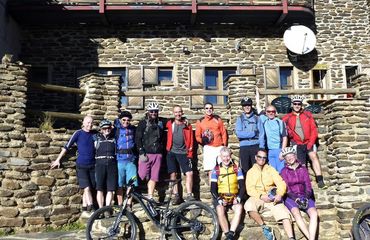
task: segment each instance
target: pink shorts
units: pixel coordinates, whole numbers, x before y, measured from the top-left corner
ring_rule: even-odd
[[[138,168],[138,173],[139,177],[143,180],[147,178],[156,182],[160,181],[159,180],[159,174],[161,165],[162,155],[163,154],[147,154],[148,160],[147,162],[139,161]]]

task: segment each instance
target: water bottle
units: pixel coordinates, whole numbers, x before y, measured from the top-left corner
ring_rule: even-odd
[[[147,203],[147,206],[148,210],[152,217],[156,217],[158,214],[158,213],[155,209],[153,205],[149,200]]]

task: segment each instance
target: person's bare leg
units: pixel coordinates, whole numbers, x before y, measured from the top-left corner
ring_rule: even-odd
[[[89,187],[85,187],[87,188],[84,188],[83,195],[83,206],[89,206],[93,204],[92,195]]]
[[[216,208],[216,210],[218,218],[222,231],[225,233],[229,232],[229,228],[227,219],[225,213],[225,209],[222,205],[218,205]]]
[[[241,217],[243,209],[243,206],[241,204],[237,204],[232,207],[232,208],[234,212],[234,216],[231,222],[230,227],[230,231],[231,231],[235,232],[240,222]]]
[[[123,201],[123,188],[119,187],[118,186],[117,193],[117,199],[118,205],[122,205]]]
[[[283,219],[282,221],[284,229],[288,236],[288,238],[290,238],[294,236],[293,233],[292,225],[289,219]]]
[[[152,198],[154,193],[155,185],[156,187],[156,182],[152,180],[149,180],[147,184],[148,190],[148,197]]]
[[[316,236],[316,234],[318,223],[318,214],[316,208],[309,208],[307,211],[308,214],[310,218],[309,229],[309,240],[315,240]]]
[[[104,195],[103,191],[97,191],[97,201],[100,209],[101,208],[104,206]]]
[[[322,175],[321,167],[318,157],[317,153],[313,151],[312,151],[308,153],[308,155],[312,163],[312,167],[314,172],[316,176],[318,176]]]
[[[291,212],[298,226],[301,231],[305,236],[308,240],[309,236],[309,232],[306,224],[298,208],[297,209],[296,207],[291,209]]]
[[[259,225],[263,225],[264,223],[264,222],[261,217],[259,213],[254,211],[249,211],[248,213],[251,218]]]
[[[186,190],[188,194],[192,193],[193,185],[193,171],[188,171],[190,172],[186,172]]]
[[[106,197],[106,206],[110,206],[112,202],[114,194],[114,192],[112,191],[108,191]]]
[[[174,184],[172,191],[172,194],[178,194],[178,188],[177,184]],[[175,173],[171,173],[170,176],[170,180],[176,180],[177,176],[178,175],[174,172]],[[172,184],[174,183],[169,183]]]

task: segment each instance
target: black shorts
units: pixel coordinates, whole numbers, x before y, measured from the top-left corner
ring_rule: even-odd
[[[299,144],[301,145],[297,145],[297,158],[299,162],[303,165],[307,165],[307,153],[308,155],[307,145],[305,144]]]
[[[167,158],[167,163],[168,173],[170,173],[170,174],[178,171],[178,166],[179,164],[182,172],[183,173],[184,173],[192,171],[192,164],[191,159],[188,158],[186,154],[180,154],[169,152],[168,151]]]
[[[78,165],[76,166],[77,172],[77,176],[79,185],[81,189],[83,189],[89,187],[95,189],[96,184],[95,179],[95,165]]]
[[[244,176],[251,167],[252,169],[253,164],[257,161],[255,161],[255,156],[257,153],[259,149],[259,145],[257,143],[256,145],[246,146],[242,146],[240,147],[239,156],[240,162],[240,166],[242,169],[244,174]]]
[[[117,162],[114,160],[97,159],[99,160],[96,160],[96,190],[101,191],[107,190],[108,191],[114,191],[117,189],[118,181],[118,171]]]

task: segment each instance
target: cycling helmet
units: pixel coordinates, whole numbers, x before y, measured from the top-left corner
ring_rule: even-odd
[[[99,128],[108,127],[112,127],[112,125],[111,121],[107,120],[108,119],[104,119],[100,122],[99,127]]]
[[[159,104],[156,102],[150,102],[147,106],[146,108],[148,111],[153,110],[159,110]]]
[[[294,95],[296,96],[292,96],[292,102],[301,102],[302,103],[305,98],[305,97],[298,95]]]
[[[119,116],[119,119],[121,119],[125,117],[130,118],[128,119],[132,119],[132,114],[128,111],[122,111]]]
[[[297,145],[295,145],[293,146],[284,148],[281,152],[282,152],[282,156],[284,157],[289,154],[294,153],[292,154],[296,154],[297,150],[296,149]]]
[[[251,106],[253,103],[252,99],[248,97],[246,97],[241,100],[241,105],[244,106]]]

